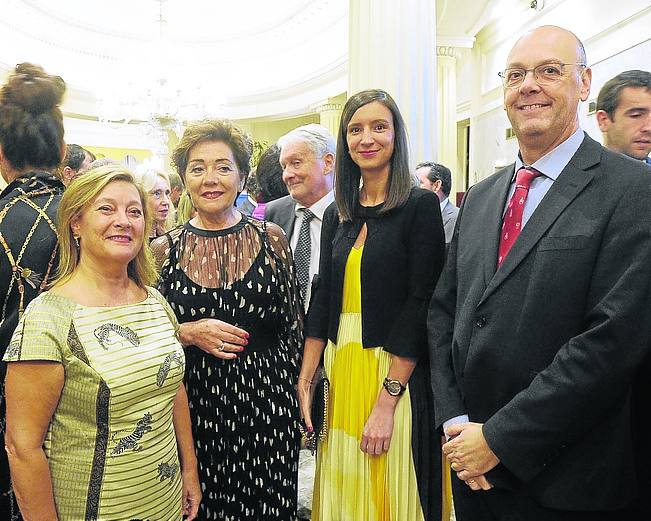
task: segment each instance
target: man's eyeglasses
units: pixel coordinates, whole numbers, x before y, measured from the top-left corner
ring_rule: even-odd
[[[527,73],[533,71],[534,78],[538,85],[548,85],[560,81],[564,75],[564,68],[570,66],[578,66],[585,69],[586,64],[580,63],[572,63],[568,64],[560,63],[546,63],[531,69],[515,68],[508,68],[498,73],[502,81],[503,87],[512,89],[517,88],[523,83]]]

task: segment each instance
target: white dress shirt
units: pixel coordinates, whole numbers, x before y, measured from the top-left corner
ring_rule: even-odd
[[[325,210],[334,200],[334,192],[330,191],[321,199],[308,208],[315,216],[310,222],[310,230],[311,252],[309,270],[309,281],[306,293],[305,304],[306,311],[310,301],[311,293],[311,283],[315,274],[319,272],[320,246],[322,222]],[[296,251],[303,214],[303,210],[306,206],[301,205],[297,202],[295,209],[295,222],[290,243],[293,252]]]

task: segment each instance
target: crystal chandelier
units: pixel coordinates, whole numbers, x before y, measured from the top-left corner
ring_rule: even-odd
[[[210,82],[209,90],[202,85],[192,84],[182,74],[170,75],[176,69],[168,62],[173,50],[165,31],[167,22],[165,18],[163,6],[167,0],[154,0],[158,5],[158,37],[138,56],[124,64],[114,82],[100,86],[97,98],[98,119],[114,127],[124,124],[142,123],[159,128],[178,130],[182,122],[196,120],[214,116],[223,103],[215,86],[215,82]]]

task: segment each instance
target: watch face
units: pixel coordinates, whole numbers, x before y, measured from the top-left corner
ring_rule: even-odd
[[[391,382],[387,382],[386,387],[390,395],[397,396],[401,393],[401,384],[397,381],[389,381]]]

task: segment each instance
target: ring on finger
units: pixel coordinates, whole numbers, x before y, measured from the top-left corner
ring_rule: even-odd
[[[222,339],[221,341],[221,345],[217,348],[217,351],[221,351],[220,352],[224,351],[225,347],[225,343]]]

